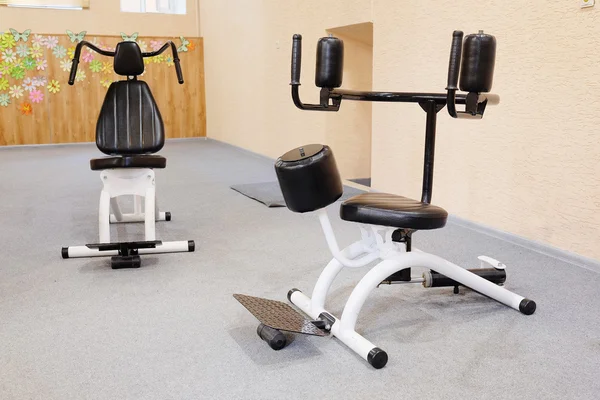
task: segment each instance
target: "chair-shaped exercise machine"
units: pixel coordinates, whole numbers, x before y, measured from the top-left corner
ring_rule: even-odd
[[[344,41],[331,36],[320,39],[317,46],[316,85],[321,88],[319,104],[303,104],[299,97],[301,54],[301,35],[293,35],[291,95],[295,105],[302,110],[338,111],[343,99],[349,100],[418,103],[426,113],[426,126],[423,183],[421,201],[392,194],[369,192],[355,196],[343,202],[340,207],[340,219],[360,224],[361,239],[341,251],[325,208],[342,196],[343,187],[332,150],[326,145],[312,144],[291,150],[276,161],[275,168],[288,209],[300,213],[318,211],[320,222],[333,258],[321,273],[310,298],[298,289],[290,289],[287,298],[307,316],[297,312],[286,303],[240,294],[233,296],[259,320],[258,335],[277,351],[286,345],[286,337],[281,331],[321,336],[334,335],[377,369],[384,367],[389,359],[387,353],[360,335],[355,329],[359,313],[372,290],[383,284],[418,283],[427,288],[440,287],[454,287],[455,294],[461,285],[528,315],[533,314],[536,308],[535,302],[505,289],[506,271],[504,263],[489,257],[479,256],[480,268],[466,269],[435,255],[412,248],[412,234],[419,230],[439,229],[445,226],[448,214],[444,209],[431,204],[433,181],[434,154],[437,113],[446,106],[452,118],[481,119],[487,106],[498,103],[499,96],[488,94],[492,85],[496,46],[496,37],[480,32],[463,38],[463,33],[457,30],[453,35],[446,93],[417,93],[354,91],[338,89],[342,85]],[[365,267],[375,261],[380,261],[366,273],[349,297],[339,319],[325,309],[326,297],[334,279],[345,268]],[[411,276],[412,267],[425,268],[422,276]],[[465,106],[464,111],[458,111],[456,104]],[[457,93],[460,72],[460,90],[468,93]]]
[[[96,126],[96,144],[98,149],[109,156],[90,160],[91,170],[99,171],[103,186],[100,197],[99,212],[99,243],[61,248],[63,258],[110,256],[112,269],[141,267],[140,255],[154,253],[191,252],[196,248],[193,240],[164,242],[156,240],[155,221],[171,221],[171,213],[159,211],[156,195],[154,169],[165,169],[167,159],[155,154],[163,148],[165,140],[164,124],[158,107],[147,83],[137,78],[145,71],[143,58],[157,56],[170,48],[173,54],[173,59],[179,84],[184,82],[176,47],[172,42],[165,43],[158,51],[143,53],[136,42],[126,41],[118,43],[114,52],[101,49],[84,40],[77,45],[70,74],[69,84],[74,85],[81,52],[84,46],[102,55],[114,58],[114,72],[127,78],[111,84],[106,94]],[[145,222],[145,241],[111,242],[110,223]],[[122,196],[133,196],[133,213],[123,213],[117,199]]]

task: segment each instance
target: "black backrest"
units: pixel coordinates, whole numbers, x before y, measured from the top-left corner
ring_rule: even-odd
[[[96,133],[96,143],[99,150],[106,154],[113,155],[140,154],[157,153],[164,145],[165,138],[163,120],[149,87],[144,81],[131,80],[129,81],[121,81],[112,83],[108,90],[98,118]]]
[[[145,70],[142,53],[137,42],[125,41],[117,44],[115,51],[114,64],[113,64],[115,73],[122,76],[137,76],[142,74]]]

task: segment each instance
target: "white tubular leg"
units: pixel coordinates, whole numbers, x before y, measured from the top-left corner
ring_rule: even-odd
[[[155,240],[155,213],[150,211],[145,213],[145,240],[150,241]],[[145,203],[145,210],[155,210],[155,188],[151,187],[146,190]]]
[[[393,259],[385,260],[379,263],[364,276],[354,289],[347,302],[341,317],[343,331],[347,330],[354,331],[358,315],[366,299],[372,290],[376,288],[383,279],[400,270],[414,266],[422,266],[436,271],[474,290],[514,309],[521,311],[519,306],[525,298],[509,291],[493,283],[470,272],[465,269],[442,258],[434,255],[422,252],[410,252],[399,255]]]
[[[105,190],[102,190],[100,198],[99,211],[99,235],[100,243],[110,243],[110,206],[111,200],[109,192]]]
[[[125,214],[122,214],[122,219],[119,221],[117,221],[114,215],[111,215],[111,223],[115,223],[117,222],[122,223],[145,222],[145,214],[138,214],[129,213]],[[158,218],[156,218],[156,221],[165,221],[166,219],[166,213],[164,212],[160,212]]]
[[[110,222],[113,223],[118,222],[122,222],[123,218],[123,215],[120,209],[117,198],[115,197],[114,197],[110,199],[110,202],[112,213],[110,216]]]
[[[164,242],[160,245],[156,246],[156,248],[138,249],[138,254],[153,254],[164,253],[187,252],[192,252],[196,249],[193,241],[172,241],[170,242]],[[63,258],[101,257],[114,256],[119,255],[117,250],[109,250],[101,251],[96,248],[89,248],[86,246],[71,246],[63,249]]]
[[[137,215],[141,215],[143,214],[142,203],[142,199],[143,197],[138,195],[134,195],[134,214]]]

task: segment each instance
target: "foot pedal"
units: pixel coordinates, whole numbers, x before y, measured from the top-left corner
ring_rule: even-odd
[[[141,258],[137,254],[133,256],[115,256],[111,257],[111,265],[112,269],[138,268],[142,267],[141,266]]]
[[[237,300],[264,325],[269,328],[276,330],[318,336],[328,336],[328,332],[318,327],[309,319],[292,308],[290,305],[283,302],[239,294],[234,294],[233,297]],[[259,332],[259,336],[264,339]]]

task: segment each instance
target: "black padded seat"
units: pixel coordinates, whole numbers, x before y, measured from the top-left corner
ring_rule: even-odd
[[[448,214],[445,210],[439,207],[404,197],[391,194],[381,193],[365,193],[353,197],[343,202],[340,208],[340,216],[343,220],[361,223],[383,226],[419,230],[427,230],[440,228],[445,226]]]
[[[100,170],[122,168],[139,168],[162,169],[166,168],[166,158],[155,155],[135,155],[133,156],[122,156],[108,157],[90,160],[90,165],[92,170]]]

